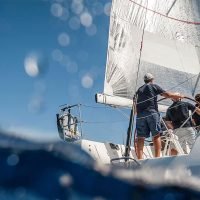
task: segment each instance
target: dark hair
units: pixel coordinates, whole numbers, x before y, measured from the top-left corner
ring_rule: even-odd
[[[200,102],[200,94],[196,94],[195,96],[195,100],[199,102]]]
[[[144,81],[146,84],[152,81],[154,79],[149,79],[151,80],[144,80]]]

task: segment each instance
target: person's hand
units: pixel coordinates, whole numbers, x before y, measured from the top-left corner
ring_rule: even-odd
[[[174,94],[178,97],[176,98],[181,98],[181,99],[186,97],[178,92],[177,92]]]

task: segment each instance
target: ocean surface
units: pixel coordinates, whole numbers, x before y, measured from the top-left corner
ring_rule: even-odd
[[[0,137],[0,200],[64,200],[68,199],[73,200],[87,200],[92,199],[96,200],[113,199],[122,199],[151,200],[155,199],[174,200],[196,200],[200,199],[200,181],[199,177],[192,177],[189,173],[185,173],[185,170],[175,169],[171,171],[165,171],[161,169],[128,169],[120,167],[103,165],[95,161],[86,153],[80,149],[77,145],[61,141],[49,142],[39,142],[33,141],[14,135],[5,133],[1,130]]]

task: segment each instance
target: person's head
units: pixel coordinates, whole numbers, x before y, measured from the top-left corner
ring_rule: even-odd
[[[146,73],[144,76],[144,82],[147,83],[152,82],[154,80],[154,76],[150,73]]]
[[[195,96],[195,100],[200,103],[200,94],[196,94]]]
[[[172,101],[174,102],[181,101],[181,98],[179,97],[180,95],[180,93],[176,92],[178,93],[174,93],[178,96],[176,97],[171,98]]]

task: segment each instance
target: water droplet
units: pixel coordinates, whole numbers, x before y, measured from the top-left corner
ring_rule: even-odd
[[[51,12],[53,16],[57,17],[61,17],[63,14],[63,8],[61,4],[57,3],[53,3],[51,6]]]
[[[86,27],[88,27],[92,25],[93,19],[90,13],[86,12],[85,12],[81,14],[80,17],[81,24]]]
[[[84,75],[81,80],[82,86],[85,88],[91,88],[93,85],[93,79],[90,75],[86,74],[88,75]]]
[[[14,154],[11,154],[7,159],[7,164],[11,166],[14,166],[18,164],[19,160],[19,159],[18,155]]]
[[[82,2],[79,2],[73,1],[71,5],[72,12],[78,15],[84,10],[84,4],[83,6]]]
[[[29,76],[34,77],[45,74],[48,68],[48,60],[44,54],[37,52],[33,53],[31,53],[27,56],[26,57],[24,61],[24,65],[25,71]]]
[[[26,57],[24,63],[25,71],[29,76],[34,77],[38,76],[39,72],[39,66],[38,68],[37,58],[35,56],[31,55],[31,56]]]
[[[111,3],[109,2],[110,3],[106,3],[104,7],[104,13],[108,16],[110,16],[111,7]]]
[[[60,16],[60,19],[64,21],[68,20],[69,16],[69,12],[68,9],[64,8],[63,9],[62,16]]]
[[[61,46],[68,46],[70,43],[70,38],[68,34],[66,33],[61,33],[58,37],[58,41]]]
[[[60,184],[63,186],[69,187],[73,182],[73,179],[71,175],[69,174],[64,174],[66,175],[62,175],[59,179]]]

